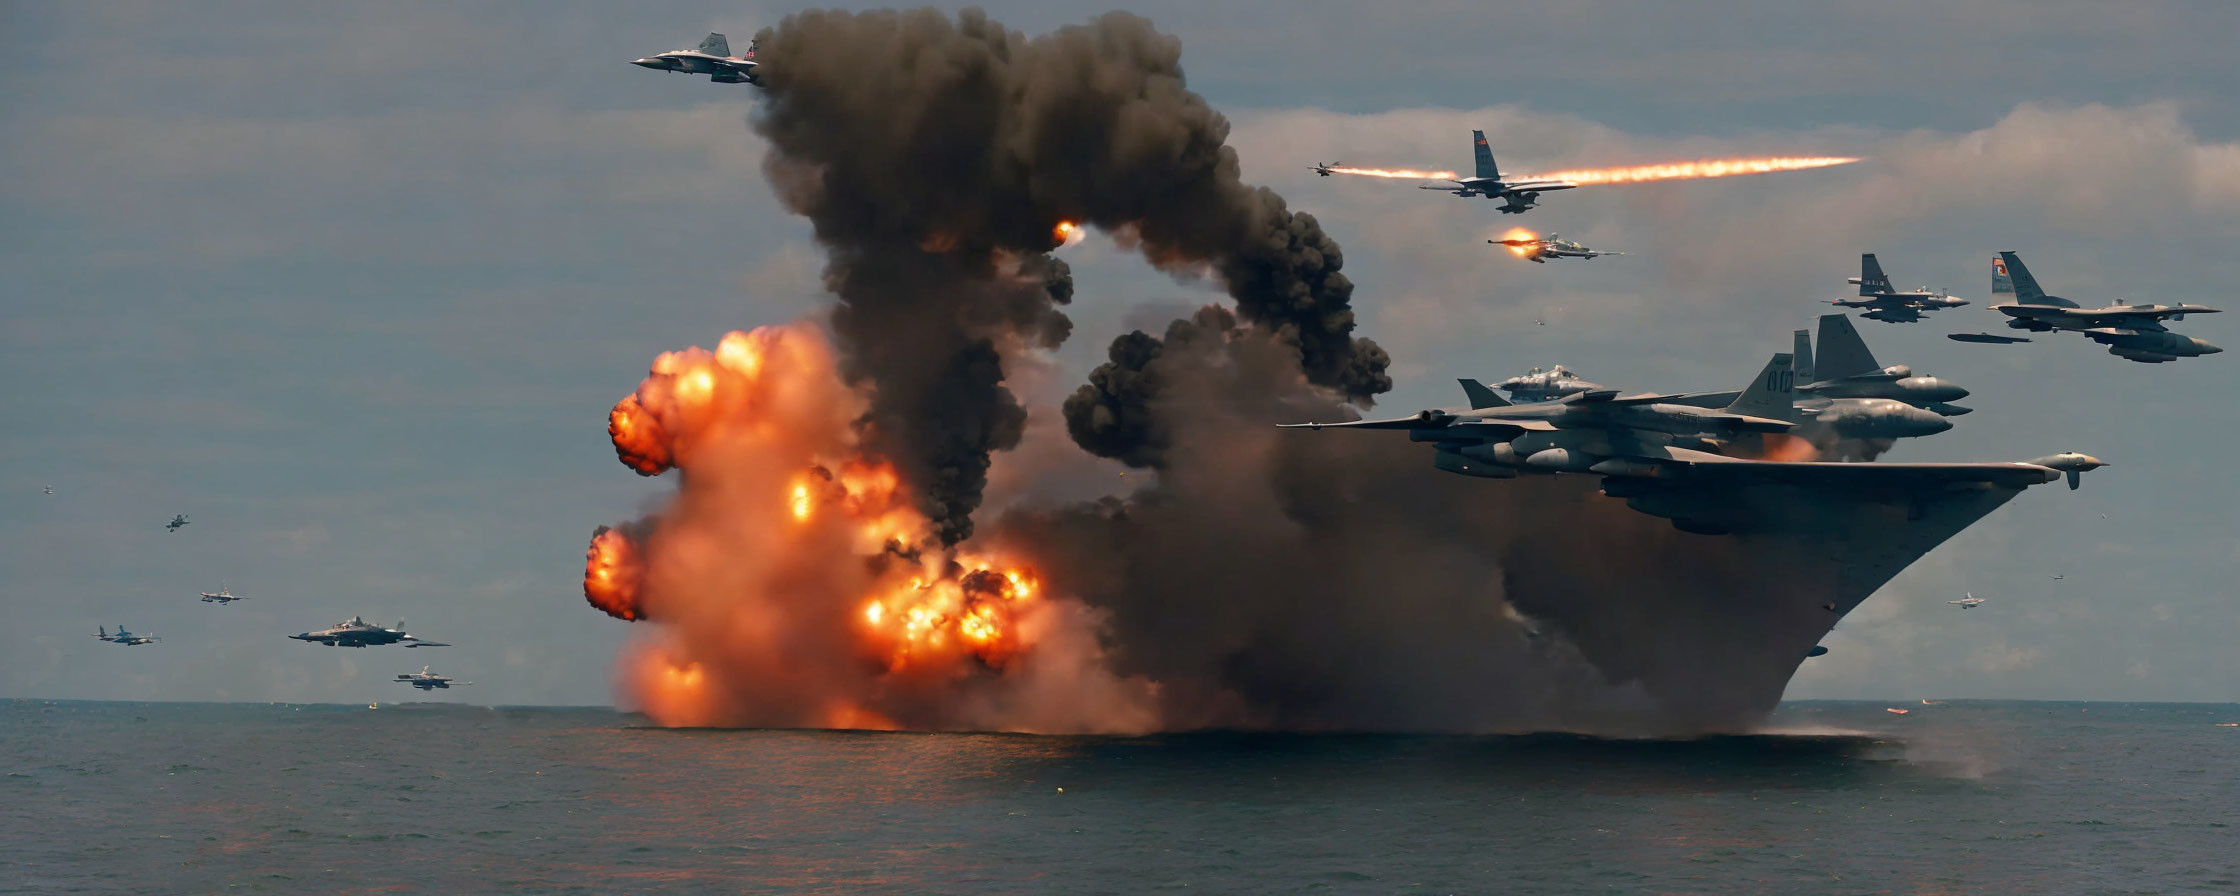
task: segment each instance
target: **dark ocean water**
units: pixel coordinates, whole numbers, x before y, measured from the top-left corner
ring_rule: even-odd
[[[1288,892],[1565,893],[2240,893],[2240,727],[2240,705],[1958,702],[1889,715],[1879,703],[1788,704],[1774,723],[1791,734],[1676,742],[1604,741],[1573,737],[1199,734],[1133,738],[650,729],[634,716],[589,709],[108,703],[0,700],[0,890],[7,892],[904,892],[989,893]]]

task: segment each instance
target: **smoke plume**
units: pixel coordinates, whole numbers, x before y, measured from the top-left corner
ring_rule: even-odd
[[[1243,318],[1295,345],[1307,380],[1363,401],[1390,388],[1383,350],[1352,335],[1351,284],[1340,271],[1343,256],[1311,216],[1289,211],[1276,193],[1243,184],[1224,118],[1183,85],[1179,41],[1122,12],[1031,39],[970,8],[954,16],[927,11],[803,12],[762,33],[765,92],[754,126],[772,145],[765,171],[790,209],[809,218],[828,255],[825,283],[840,303],[832,318],[850,382],[866,383],[871,404],[864,417],[869,448],[894,459],[946,545],[969,537],[992,453],[1017,445],[1025,413],[1003,384],[1005,353],[1057,345],[1071,328],[1058,307],[1071,299],[1070,276],[1044,254],[1063,241],[1060,224],[1086,224],[1129,235],[1151,263],[1174,272],[1212,271]]]
[[[829,320],[728,335],[714,349],[666,353],[607,419],[618,460],[643,475],[677,474],[677,492],[647,518],[597,532],[586,556],[585,597],[603,612],[647,624],[623,660],[625,700],[663,723],[1098,732],[1199,728],[1692,731],[1742,728],[1772,706],[1796,661],[1764,643],[1811,643],[1830,617],[1809,601],[1814,575],[1745,539],[1686,536],[1575,479],[1468,480],[1432,470],[1425,447],[1378,434],[1276,431],[1271,422],[1342,419],[1390,388],[1385,352],[1353,334],[1352,288],[1331,238],[1272,192],[1243,184],[1224,120],[1183,85],[1178,41],[1123,13],[1030,39],[973,12],[930,12],[799,13],[762,35],[766,93],[754,124],[772,143],[765,171],[789,207],[809,218],[828,256]],[[980,507],[991,463],[1020,441],[1028,412],[1005,387],[1007,364],[1068,337],[1071,272],[1048,254],[1086,224],[1113,234],[1164,272],[1215,281],[1230,299],[1152,333],[1125,333],[1062,408],[1068,434],[1084,451],[1156,472],[1132,493],[1073,506]]]

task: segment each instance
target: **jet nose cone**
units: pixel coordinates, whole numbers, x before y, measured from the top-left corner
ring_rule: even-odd
[[[2194,341],[2202,354],[2213,354],[2220,353],[2224,350],[2216,345],[2199,340]]]
[[[631,64],[643,67],[655,69],[659,69],[666,68],[666,61],[659,58],[650,57],[634,60]]]

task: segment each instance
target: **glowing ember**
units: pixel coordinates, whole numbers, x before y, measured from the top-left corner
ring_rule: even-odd
[[[1070,221],[1060,221],[1053,227],[1052,234],[1053,238],[1059,247],[1070,246],[1079,242],[1085,238],[1085,232],[1082,227]]]
[[[795,521],[804,521],[808,519],[811,511],[811,503],[809,489],[807,483],[797,482],[792,488],[789,504],[791,515]]]
[[[1561,180],[1583,185],[1645,182],[1680,179],[1697,179],[1809,169],[1847,164],[1861,160],[1854,157],[1775,157],[1773,158],[1705,160],[1623,167],[1562,171],[1511,178],[1515,180]]]

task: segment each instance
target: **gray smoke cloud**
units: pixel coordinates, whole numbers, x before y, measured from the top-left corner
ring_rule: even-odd
[[[1117,419],[1140,420],[1164,439],[1143,461],[1157,469],[1156,483],[1130,495],[1059,509],[1013,509],[995,525],[994,538],[1035,558],[1053,586],[1107,612],[1116,672],[1160,681],[1170,721],[1221,727],[1410,730],[1574,730],[1643,734],[1746,730],[1774,705],[1803,650],[1832,617],[1811,600],[1817,577],[1749,536],[1692,536],[1598,493],[1585,477],[1473,480],[1432,469],[1429,449],[1387,432],[1283,431],[1270,424],[1353,416],[1338,394],[1302,382],[1294,348],[1209,307],[1170,326],[1162,339],[1134,333],[1114,344],[1117,363],[1100,369],[1099,395],[1116,400]],[[1766,648],[1769,642],[1799,644],[1796,657]]]
[[[826,285],[841,301],[832,321],[845,355],[844,374],[871,388],[871,408],[863,423],[870,446],[894,460],[947,544],[969,537],[992,453],[1017,445],[1026,415],[1002,382],[1005,353],[1061,343],[1071,324],[1057,308],[1071,299],[1070,276],[1048,256],[1056,223],[1071,221],[1126,235],[1154,265],[1175,272],[1211,271],[1232,297],[1240,317],[1294,345],[1307,379],[1362,402],[1390,388],[1385,352],[1352,334],[1351,290],[1338,248],[1311,216],[1291,212],[1274,192],[1243,184],[1227,121],[1184,85],[1178,41],[1135,16],[1115,13],[1037,37],[1024,36],[969,8],[955,15],[928,10],[798,13],[762,33],[766,95],[753,125],[772,145],[765,169],[789,208],[808,217],[828,255]]]

